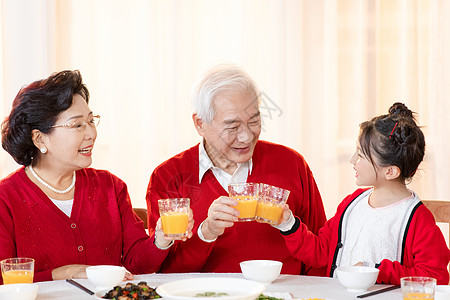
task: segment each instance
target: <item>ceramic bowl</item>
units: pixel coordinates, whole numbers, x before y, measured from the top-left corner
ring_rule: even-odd
[[[348,291],[353,292],[365,292],[369,288],[375,284],[378,276],[379,270],[373,267],[359,266],[349,266],[345,267],[340,267],[336,269],[337,277],[339,281]]]
[[[124,278],[126,272],[125,268],[121,266],[105,265],[98,265],[94,266],[86,267],[86,273],[89,280],[95,285],[97,289],[101,290],[106,289],[110,289],[122,282]]]
[[[17,283],[19,284],[14,284],[0,285],[0,299],[3,300],[10,299],[31,300],[35,300],[37,296],[38,289],[38,285],[29,283]]]
[[[450,286],[448,285],[437,285],[435,289],[435,300],[450,300]]]
[[[271,260],[247,260],[249,261],[244,261],[240,263],[240,267],[243,274],[246,279],[255,281],[260,282],[266,285],[270,284],[272,282],[277,279],[280,274],[282,266],[282,262]]]

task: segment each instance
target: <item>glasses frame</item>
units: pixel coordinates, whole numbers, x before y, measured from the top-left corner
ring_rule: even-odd
[[[93,123],[91,123],[84,121],[81,124],[81,126],[89,125],[90,126],[93,128],[97,128],[100,123],[101,117],[100,115],[93,115],[92,118]],[[73,129],[77,129],[73,127],[77,122],[72,122],[74,123],[63,124],[59,124],[51,126],[51,128],[55,128],[64,127]]]

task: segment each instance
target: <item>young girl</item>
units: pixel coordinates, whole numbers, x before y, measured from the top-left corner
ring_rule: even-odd
[[[416,124],[413,114],[406,106],[396,102],[389,110],[389,114],[380,116],[361,124],[356,153],[350,158],[356,172],[356,185],[361,186],[371,186],[371,188],[359,189],[344,199],[338,207],[337,212],[324,226],[316,237],[286,206],[281,224],[276,226],[284,236],[287,247],[294,257],[313,267],[327,267],[327,274],[332,277],[336,268],[341,266],[356,265],[376,266],[379,270],[378,283],[399,284],[402,276],[429,276],[437,279],[438,284],[449,284],[449,274],[447,268],[450,258],[450,253],[444,238],[431,213],[422,203],[416,194],[405,186],[415,173],[424,156],[425,144],[424,136],[421,130]]]

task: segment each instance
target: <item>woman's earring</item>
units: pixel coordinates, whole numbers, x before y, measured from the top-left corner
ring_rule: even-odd
[[[41,147],[40,149],[41,153],[45,154],[46,152],[47,154],[47,148],[45,147]]]

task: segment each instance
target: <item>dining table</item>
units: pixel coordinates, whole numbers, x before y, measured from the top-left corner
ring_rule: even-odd
[[[360,293],[350,292],[338,282],[337,278],[296,275],[287,275],[281,274],[277,279],[267,286],[264,292],[271,296],[281,297],[283,295],[289,295],[288,299],[296,299],[300,300],[307,299],[345,300],[360,299],[356,296],[387,287],[390,285],[381,285],[377,284],[373,286],[366,292]],[[39,287],[37,300],[48,300],[52,299],[65,300],[91,300],[96,299],[95,295],[91,295],[79,288],[63,280],[57,280],[36,283]],[[212,278],[216,277],[227,278],[239,278],[244,279],[242,273],[154,273],[143,275],[134,275],[133,279],[126,282],[131,282],[136,284],[141,281],[146,281],[149,286],[155,288],[164,283],[183,279],[194,278]],[[402,295],[399,288],[389,291],[361,299],[376,300],[402,300]],[[98,292],[95,287],[88,279],[76,279],[74,280],[94,292]]]

